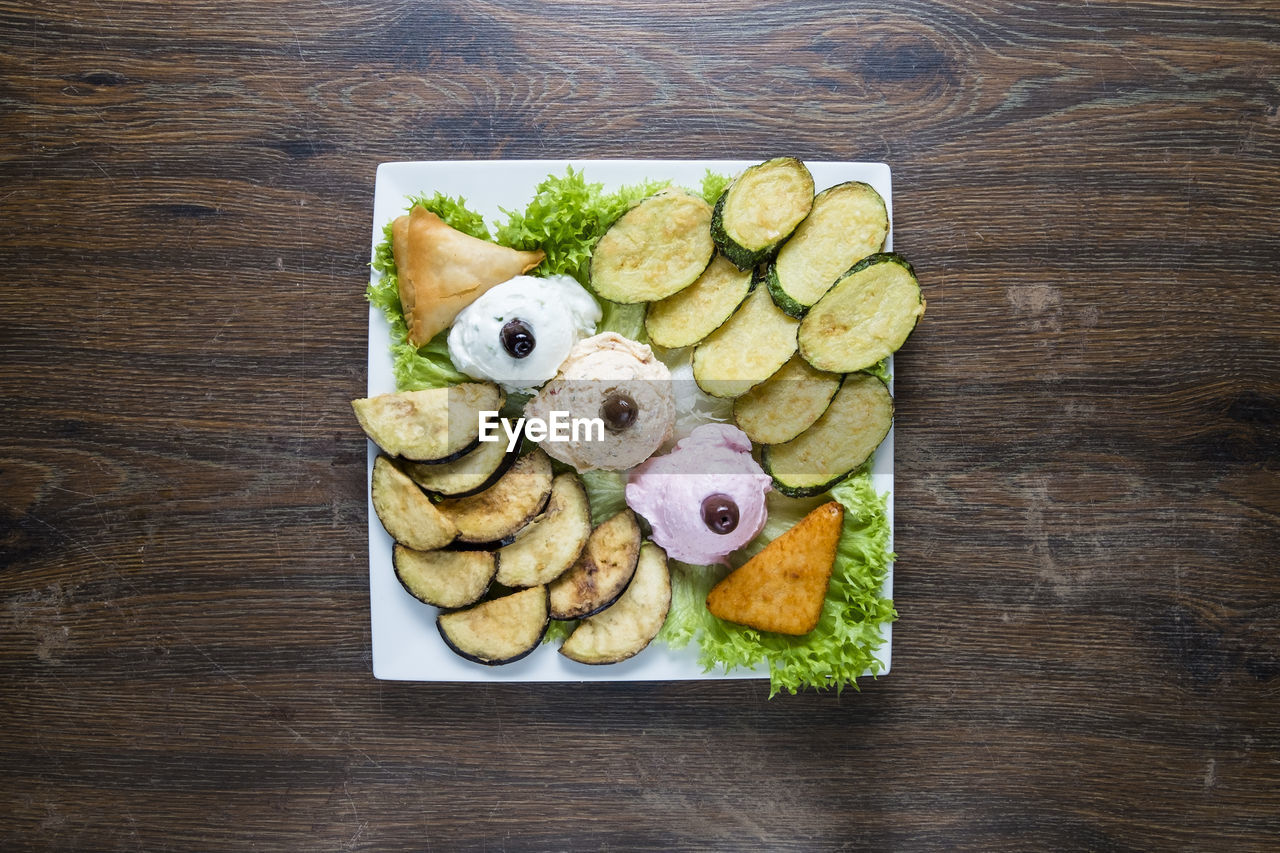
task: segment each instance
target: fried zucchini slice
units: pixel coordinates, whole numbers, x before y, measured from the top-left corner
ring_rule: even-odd
[[[631,658],[647,647],[660,630],[669,611],[671,599],[671,584],[665,551],[654,543],[646,541],[641,546],[633,579],[623,594],[612,605],[579,623],[560,648],[561,654],[575,661],[586,664],[612,664]]]
[[[405,465],[405,471],[420,487],[433,494],[449,497],[466,497],[484,490],[493,485],[514,463],[519,456],[518,451],[508,451],[506,440],[479,442],[476,447],[457,459],[444,463],[423,463],[411,462]]]
[[[711,207],[701,198],[679,189],[668,189],[649,197],[635,205],[612,224],[594,247],[589,272],[592,289],[602,298],[621,303],[636,303],[660,300],[684,289],[699,277],[713,257],[714,245],[710,233]]]
[[[505,543],[541,512],[551,492],[552,472],[550,461],[545,452],[538,448],[522,457],[490,488],[469,497],[447,499],[436,505],[440,513],[457,526],[459,543]]]
[[[722,255],[717,254],[696,281],[691,285],[675,294],[648,306],[645,318],[645,327],[651,341],[661,347],[680,348],[698,343],[722,325],[742,303],[752,289],[752,272],[741,270]]]
[[[843,521],[843,508],[838,502],[830,501],[814,509],[793,527],[772,541],[759,553],[714,586],[706,598],[708,611],[719,618],[759,630],[797,636],[807,634],[818,625],[827,593]]]
[[[548,585],[552,618],[559,620],[580,619],[600,611],[612,604],[623,592],[631,581],[635,571],[641,543],[641,532],[634,512],[628,508],[614,515],[593,530],[582,553],[572,567]]]
[[[496,570],[494,554],[488,551],[461,551],[449,550],[419,551],[397,544],[393,550],[393,566],[396,576],[407,592],[424,603],[444,608],[459,608],[476,602],[485,594],[494,578]]]
[[[832,285],[840,275],[861,259],[882,249],[888,233],[889,224],[886,203],[874,188],[862,182],[848,182],[831,187],[816,196],[810,213],[780,250],[765,276],[769,291],[780,308],[792,316],[802,316]]]
[[[551,493],[545,511],[522,530],[511,544],[497,550],[497,581],[506,587],[521,588],[548,583],[563,574],[580,556],[592,531],[590,507],[584,485],[576,473],[566,472],[556,476],[552,482]]]
[[[825,412],[813,425],[788,443],[764,446],[761,453],[761,465],[779,491],[790,497],[807,497],[823,493],[861,465],[872,455],[892,426],[893,400],[884,382],[868,373],[855,373],[847,376]]]
[[[906,259],[894,253],[876,253],[862,260],[849,269],[812,308],[801,323],[798,333],[798,347],[804,358],[814,367],[828,371],[849,372],[870,368],[902,346],[924,314],[926,305],[913,269]]]
[[[783,156],[745,169],[719,197],[713,210],[711,229],[713,239],[720,251],[741,270],[749,270],[773,256],[779,246],[809,214],[814,202],[814,181],[807,167],[798,159]]]
[[[841,375],[816,370],[797,354],[768,379],[735,400],[733,408],[734,421],[752,441],[762,444],[779,444],[793,439],[813,424],[825,411],[841,385]]]
[[[397,542],[417,550],[427,551],[442,547],[455,539],[459,531],[455,524],[440,512],[421,489],[387,457],[380,455],[375,460],[371,481],[371,498],[375,512],[385,529]]]
[[[477,604],[465,609],[442,613],[437,618],[437,627],[445,643],[455,652],[466,659],[490,666],[511,663],[528,655],[540,644],[549,625],[548,598],[546,586],[538,586]]]
[[[463,383],[449,387],[391,393],[353,400],[352,406],[360,426],[371,440],[388,455],[422,462],[448,462],[461,456],[479,444],[479,412],[500,410],[505,397],[497,386],[487,383]]]
[[[796,337],[799,321],[779,310],[765,289],[757,287],[728,320],[694,349],[692,357],[692,370],[697,384],[704,392],[717,397],[737,397],[770,377],[792,357],[796,350]]]

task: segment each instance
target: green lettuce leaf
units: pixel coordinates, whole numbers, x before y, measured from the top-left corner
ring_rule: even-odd
[[[626,508],[624,491],[626,480],[621,472],[600,470],[590,470],[578,474],[585,489],[591,509],[592,525],[597,525]]]
[[[708,204],[714,206],[721,195],[732,181],[732,177],[716,173],[708,169],[703,177],[701,188],[701,195]]]
[[[650,343],[644,326],[645,304],[621,304],[596,297],[602,308],[602,318],[597,327],[597,333],[613,332],[641,343]]]
[[[864,372],[872,375],[880,379],[887,384],[891,382],[892,374],[889,368],[889,363],[890,357],[886,357],[871,367],[864,369]]]
[[[584,172],[568,167],[563,175],[551,175],[538,185],[534,198],[523,211],[502,211],[509,219],[497,228],[496,239],[501,244],[524,250],[542,249],[548,257],[533,272],[537,275],[569,274],[590,291],[589,269],[592,250],[596,242],[619,216],[636,203],[669,185],[669,182],[647,181],[605,193],[602,183],[586,181]],[[643,324],[645,305],[624,305],[596,297],[602,308],[602,318],[596,332],[611,331],[641,342],[647,342]]]
[[[543,644],[562,644],[574,630],[578,623],[576,620],[572,621],[551,620],[541,642]]]
[[[539,275],[569,274],[586,286],[589,280],[589,266],[593,245],[617,218],[634,204],[666,186],[667,182],[648,181],[605,193],[602,183],[586,181],[584,172],[568,167],[563,175],[551,175],[538,185],[534,197],[523,211],[501,210],[509,218],[496,230],[495,239],[500,244],[523,250],[541,249],[548,255],[536,271]]]

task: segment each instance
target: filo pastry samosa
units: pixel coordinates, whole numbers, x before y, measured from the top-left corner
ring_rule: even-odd
[[[392,247],[398,274],[399,294],[408,329],[408,340],[415,346],[422,346],[450,325],[459,312],[492,287],[530,270],[542,261],[546,254],[540,250],[520,251],[470,236],[451,227],[435,214],[420,206],[414,206],[407,215],[402,215],[393,222]]]

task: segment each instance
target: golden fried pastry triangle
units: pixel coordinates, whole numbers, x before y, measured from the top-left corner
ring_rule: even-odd
[[[392,247],[398,275],[399,294],[408,328],[408,340],[415,346],[422,346],[451,324],[459,312],[492,287],[530,270],[544,259],[545,252],[516,250],[470,236],[451,227],[438,216],[416,204],[408,214],[397,217],[392,226]]]
[[[811,631],[818,623],[826,596],[843,522],[843,506],[832,500],[814,509],[792,528],[769,543],[761,552],[716,584],[707,596],[707,609],[718,618],[760,630],[792,635],[803,635]]]

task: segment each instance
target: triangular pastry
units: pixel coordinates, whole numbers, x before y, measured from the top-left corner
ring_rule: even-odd
[[[802,635],[811,631],[818,623],[826,596],[843,522],[843,507],[832,500],[814,509],[792,528],[772,541],[759,553],[714,586],[707,597],[707,609],[718,618],[760,630],[792,635]]]
[[[530,270],[544,259],[542,250],[520,251],[470,236],[451,227],[438,216],[416,204],[408,214],[397,217],[392,226],[392,247],[398,275],[399,294],[408,329],[408,341],[415,346],[422,346],[451,324],[459,312],[492,287]]]

